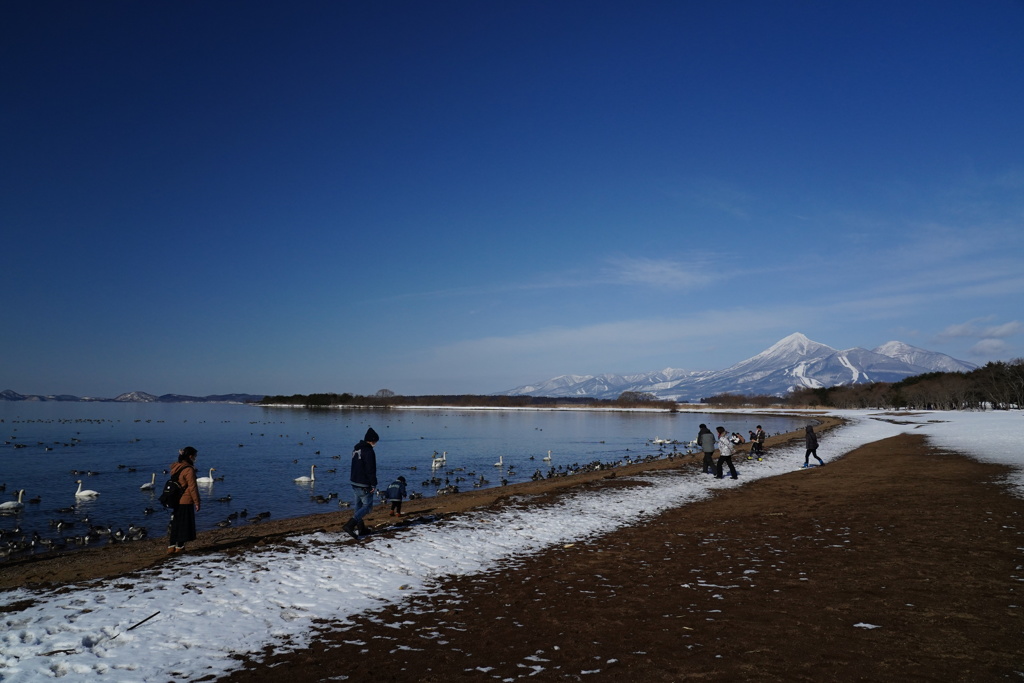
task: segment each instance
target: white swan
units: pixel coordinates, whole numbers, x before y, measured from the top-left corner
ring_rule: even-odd
[[[75,480],[78,485],[78,489],[75,494],[76,498],[93,498],[99,496],[99,492],[92,490],[82,490],[82,480]]]
[[[435,469],[446,466],[446,451],[443,452],[441,456],[437,456],[435,450],[435,454],[432,458],[432,469]]]
[[[541,459],[544,461],[549,461],[553,460],[551,455],[552,451],[549,450],[546,456]]]
[[[496,467],[502,467],[503,465],[503,456],[499,454],[499,458],[498,461],[493,465]]]
[[[153,490],[155,485],[155,473],[152,473],[151,481],[140,486],[140,490]]]
[[[24,490],[17,490],[17,501],[8,501],[0,504],[0,513],[7,513],[16,512],[24,508],[22,501]]]
[[[212,472],[217,470],[214,468],[210,468],[207,477],[200,477],[196,479],[196,483],[207,484],[213,484],[214,480],[212,476]]]
[[[310,476],[303,476],[295,478],[293,482],[302,483],[309,483],[315,481],[315,472],[316,464],[311,466]]]

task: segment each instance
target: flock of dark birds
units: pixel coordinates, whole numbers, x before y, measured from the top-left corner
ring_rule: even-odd
[[[0,529],[0,559],[26,554],[64,550],[104,543],[120,543],[144,540],[150,535],[146,527],[129,524],[127,528],[114,528],[108,525],[95,524],[75,505],[54,510],[62,517],[52,518],[47,521],[48,534],[44,536],[37,530],[25,531],[20,524],[12,529]],[[15,491],[17,499],[0,504],[0,516],[19,516],[25,511],[25,505],[38,505],[42,500],[37,496],[23,502],[24,490]],[[230,526],[240,520],[256,524],[271,516],[269,511],[251,515],[246,508],[229,514],[225,519],[217,523],[218,528]],[[83,490],[79,479],[79,487],[75,502],[97,498],[99,493],[89,490]],[[150,481],[141,485],[140,490],[151,491],[155,488],[155,473]],[[141,513],[149,516],[158,510],[149,505]],[[100,473],[72,471],[73,475],[95,476]],[[226,503],[231,501],[232,495],[215,498],[217,502]],[[1,483],[0,493],[6,492],[6,483]],[[120,464],[118,469],[136,470]]]

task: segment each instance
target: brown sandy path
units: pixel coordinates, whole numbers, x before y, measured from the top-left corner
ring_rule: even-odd
[[[592,541],[561,547],[499,567],[484,575],[451,579],[429,594],[342,625],[329,623],[310,650],[271,656],[228,677],[233,682],[278,681],[284,671],[292,680],[479,681],[535,680],[636,681],[1004,681],[1024,678],[1024,631],[1023,501],[1009,496],[997,482],[1006,469],[929,448],[920,435],[903,435],[864,446],[827,466],[762,480],[668,512],[646,524]]]

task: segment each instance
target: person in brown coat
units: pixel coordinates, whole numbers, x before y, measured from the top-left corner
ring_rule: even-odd
[[[177,505],[173,509],[168,531],[168,553],[175,553],[183,551],[186,542],[195,540],[196,534],[195,514],[200,510],[201,502],[196,480],[195,462],[198,452],[194,447],[189,446],[180,450],[178,460],[170,467],[170,473],[184,489],[181,497]]]

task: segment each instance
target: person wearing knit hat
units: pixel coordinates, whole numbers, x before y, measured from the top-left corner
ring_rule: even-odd
[[[363,439],[355,445],[352,456],[350,482],[353,488],[355,501],[353,517],[344,524],[342,528],[348,534],[357,540],[368,531],[362,519],[372,510],[374,502],[374,495],[377,485],[375,445],[379,440],[379,436],[371,426],[367,431]]]
[[[401,517],[402,500],[406,497],[407,493],[406,480],[404,476],[398,476],[396,480],[389,485],[386,491],[386,500],[390,503],[391,509],[390,516],[396,516]]]

